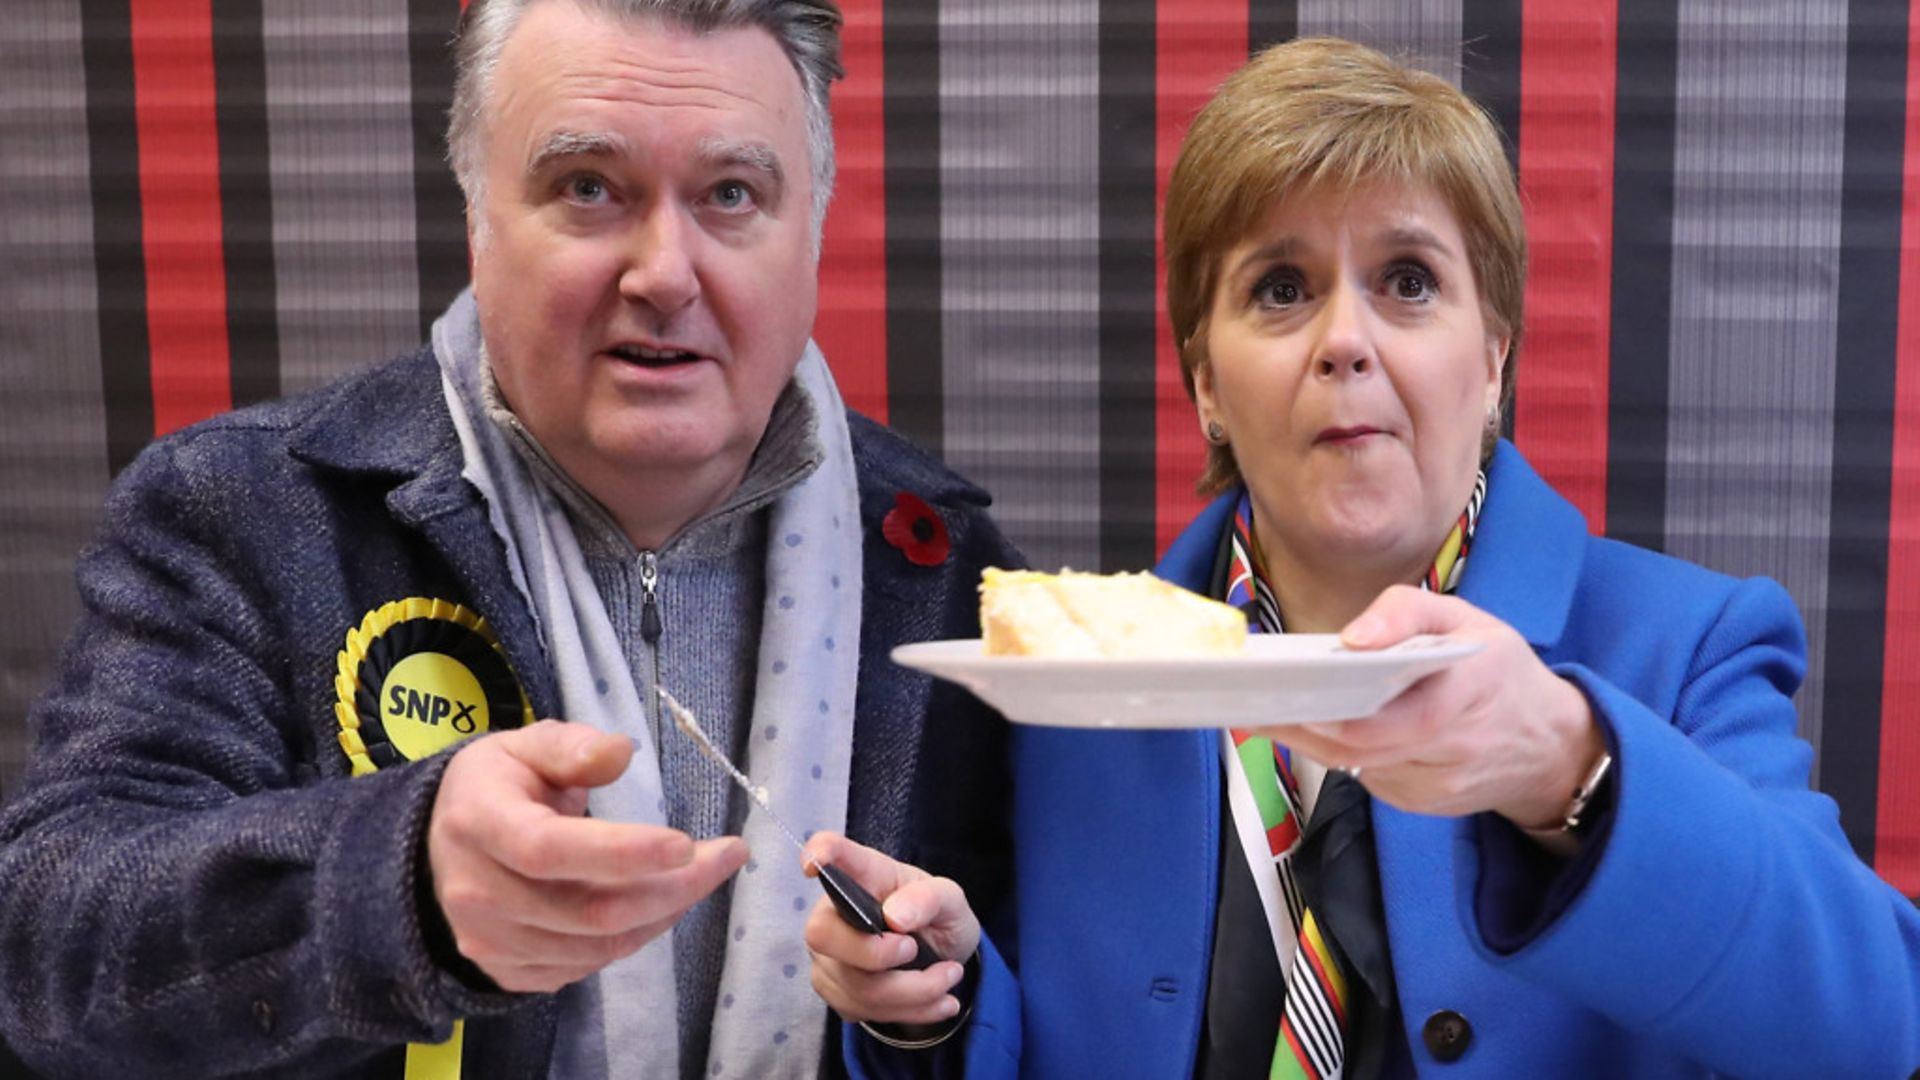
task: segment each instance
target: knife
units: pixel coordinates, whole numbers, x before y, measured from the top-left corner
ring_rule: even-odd
[[[657,687],[657,692],[680,730],[695,742],[704,755],[720,766],[803,856],[842,919],[857,930],[876,936],[889,931],[880,901],[838,867],[820,864],[805,848],[803,843],[771,805],[766,788],[757,785],[722,752],[700,725],[692,712],[680,703],[663,687]],[[916,956],[893,970],[921,970],[942,959],[918,933],[909,933],[916,946]]]

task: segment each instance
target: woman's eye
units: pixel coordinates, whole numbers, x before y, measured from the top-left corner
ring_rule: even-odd
[[[1289,307],[1299,303],[1305,298],[1300,283],[1292,274],[1268,274],[1260,279],[1254,289],[1254,298],[1256,302],[1269,307]]]
[[[1394,295],[1400,299],[1410,301],[1423,301],[1431,298],[1437,290],[1437,284],[1429,271],[1417,266],[1403,266],[1395,269],[1390,273],[1389,283]]]
[[[752,193],[746,185],[737,181],[724,181],[715,188],[713,194],[713,203],[722,210],[736,210],[748,206],[752,201]]]

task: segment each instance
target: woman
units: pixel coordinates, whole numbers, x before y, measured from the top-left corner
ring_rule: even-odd
[[[1796,738],[1791,695],[1803,673],[1804,638],[1789,597],[1767,580],[1740,581],[1588,534],[1583,520],[1496,434],[1512,390],[1526,264],[1521,209],[1494,127],[1451,86],[1345,41],[1301,40],[1266,51],[1228,81],[1190,129],[1168,190],[1168,307],[1210,457],[1202,489],[1220,494],[1172,547],[1157,572],[1186,587],[1251,607],[1264,630],[1340,632],[1351,648],[1383,648],[1423,632],[1480,642],[1482,650],[1361,720],[1235,734],[1021,729],[1016,740],[1017,929],[978,946],[979,982],[952,993],[961,965],[897,972],[904,937],[861,938],[819,911],[808,927],[817,987],[849,1019],[940,1023],[963,1033],[937,1048],[901,1052],[855,1036],[849,1065],[877,1072],[941,1067],[1036,1076],[1485,1076],[1490,1077],[1905,1076],[1920,1064],[1920,916],[1851,854],[1830,801],[1806,788],[1810,749]],[[812,845],[884,896],[893,927],[921,932],[945,957],[973,956],[980,929],[958,888],[829,836]]]

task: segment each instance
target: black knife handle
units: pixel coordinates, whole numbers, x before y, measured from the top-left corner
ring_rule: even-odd
[[[881,903],[850,876],[833,866],[823,865],[819,867],[819,881],[843,920],[856,929],[875,936],[889,932]],[[917,952],[914,958],[899,966],[894,970],[923,970],[942,959],[917,933],[909,934],[915,943]]]

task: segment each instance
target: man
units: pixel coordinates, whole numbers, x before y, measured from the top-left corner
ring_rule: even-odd
[[[847,833],[994,896],[1006,874],[1006,825],[976,794],[1005,788],[998,724],[976,705],[886,662],[897,642],[972,634],[979,567],[1018,559],[984,514],[985,495],[845,407],[809,338],[820,230],[833,174],[826,85],[838,74],[838,13],[827,0],[476,0],[462,25],[450,150],[468,202],[474,288],[437,323],[430,348],[311,396],[221,417],[155,444],[115,484],[102,536],[78,571],[87,609],[55,685],[33,714],[37,750],[25,789],[0,822],[0,1017],[6,1037],[33,1066],[59,1076],[165,1075],[544,1076],[777,1076],[840,1070],[839,1030],[809,986],[802,925],[818,895],[795,854],[663,714],[659,689],[683,699],[799,829]],[[957,982],[958,956],[923,977]]]

